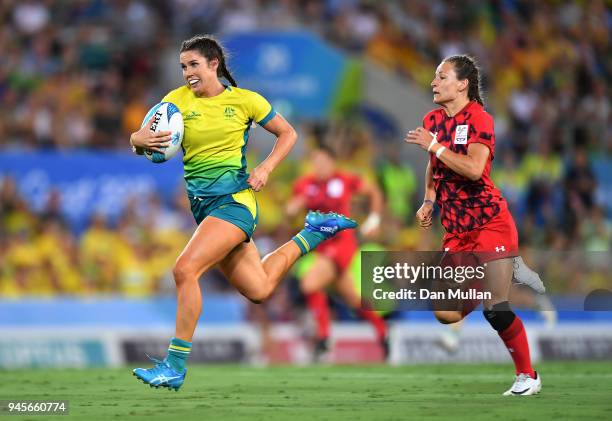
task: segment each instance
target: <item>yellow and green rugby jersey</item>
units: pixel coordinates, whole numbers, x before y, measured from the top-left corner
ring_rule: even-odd
[[[220,94],[212,98],[196,97],[187,86],[182,86],[168,93],[162,100],[171,102],[178,106],[184,121],[184,136],[182,144],[184,155],[184,174],[188,196],[215,196],[234,193],[249,187],[247,183],[248,175],[246,168],[246,148],[249,136],[249,130],[253,121],[263,126],[277,114],[268,101],[259,94],[249,90],[229,86]]]

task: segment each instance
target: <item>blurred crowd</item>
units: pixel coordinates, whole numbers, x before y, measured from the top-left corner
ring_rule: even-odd
[[[519,162],[529,153],[557,156],[571,151],[573,147],[587,147],[591,153],[611,151],[609,90],[612,67],[610,51],[610,31],[611,11],[604,1],[464,1],[426,0],[377,2],[369,0],[177,0],[165,1],[117,0],[113,1],[91,0],[59,1],[45,0],[5,0],[0,5],[0,103],[7,112],[0,116],[0,127],[3,131],[0,146],[26,148],[105,148],[124,147],[125,135],[140,125],[145,105],[168,89],[158,86],[167,51],[175,51],[179,41],[196,33],[224,34],[238,31],[304,27],[314,31],[344,50],[362,55],[413,80],[427,89],[439,60],[449,55],[466,52],[477,57],[484,71],[487,106],[496,116],[498,137],[512,140],[499,142],[512,151]]]
[[[120,217],[112,221],[101,214],[93,215],[87,228],[78,236],[57,204],[61,195],[56,191],[49,195],[45,208],[40,213],[34,213],[18,192],[13,178],[5,177],[0,184],[0,297],[18,298],[30,294],[41,296],[48,296],[56,294],[81,295],[100,294],[119,294],[135,297],[152,295],[173,287],[171,269],[178,254],[195,228],[182,190],[170,206],[162,206],[161,198],[153,193],[144,200],[140,197],[129,201],[125,206]]]
[[[611,210],[603,208],[597,198],[598,182],[592,160],[608,158],[612,149],[610,98],[612,59],[610,52],[611,10],[603,0],[581,1],[453,1],[437,0],[376,2],[368,0],[187,0],[153,1],[129,0],[102,1],[4,0],[0,6],[0,150],[126,149],[128,134],[138,128],[148,107],[168,90],[158,82],[173,62],[168,63],[166,52],[174,52],[179,41],[196,33],[223,33],[246,30],[304,27],[316,32],[337,47],[376,62],[427,90],[439,60],[454,53],[469,53],[477,57],[483,70],[486,108],[495,115],[497,143],[494,178],[512,207],[523,245],[538,249],[610,251],[612,236]],[[130,295],[146,295],[172,288],[170,267],[194,228],[181,191],[169,206],[153,193],[146,208],[167,222],[154,231],[140,215],[142,204],[128,203],[120,221],[108,221],[96,214],[86,232],[76,234],[58,210],[61,194],[51,195],[45,212],[35,214],[19,194],[13,179],[0,180],[0,296],[19,296],[28,291],[41,294],[66,293],[119,292]],[[343,166],[377,181],[387,196],[386,228],[378,242],[395,249],[437,249],[440,229],[424,233],[414,227],[413,214],[421,200],[418,195],[421,176],[399,160],[399,155],[376,142],[370,128],[335,122],[317,124],[295,122],[306,145],[322,141],[333,144],[343,159]],[[265,210],[256,240],[263,253],[288,238],[297,223],[285,221],[283,208],[296,175],[308,170],[308,164],[298,160],[280,167],[260,197],[260,207]]]

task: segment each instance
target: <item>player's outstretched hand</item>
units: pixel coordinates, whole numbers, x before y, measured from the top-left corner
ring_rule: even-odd
[[[259,165],[253,170],[251,172],[247,182],[252,189],[257,192],[261,190],[266,184],[271,171],[261,165]]]
[[[433,205],[428,202],[424,202],[419,209],[416,214],[417,219],[419,223],[422,228],[428,229],[432,226],[432,221]]]
[[[429,131],[421,127],[415,129],[408,132],[405,137],[404,140],[406,143],[418,145],[425,150],[429,150],[428,149],[434,137]]]
[[[130,136],[130,142],[134,147],[139,148],[146,149],[157,152],[163,152],[163,148],[168,147],[170,144],[172,131],[163,131],[155,132],[150,130],[153,120],[155,116],[153,115],[148,122]]]

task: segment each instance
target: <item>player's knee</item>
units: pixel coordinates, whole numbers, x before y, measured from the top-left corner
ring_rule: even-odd
[[[499,332],[503,332],[505,330],[511,325],[517,315],[511,310],[508,300],[494,305],[489,309],[485,309],[483,312],[484,317],[495,330]]]
[[[255,304],[260,304],[264,302],[269,298],[272,293],[272,288],[265,287],[261,287],[248,292],[244,292],[243,295],[248,299]]]
[[[196,278],[196,275],[191,267],[187,264],[180,260],[176,262],[176,263],[173,269],[173,275],[175,282],[177,286],[191,281]]]
[[[313,284],[306,279],[302,279],[299,283],[300,290],[302,294],[307,295],[316,292],[316,289],[315,289]]]
[[[463,316],[461,312],[457,311],[434,311],[434,315],[439,322],[443,324],[451,324],[456,323],[462,320]]]

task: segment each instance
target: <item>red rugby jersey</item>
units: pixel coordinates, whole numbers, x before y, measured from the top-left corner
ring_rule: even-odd
[[[306,208],[310,210],[319,210],[323,212],[335,212],[350,216],[352,195],[361,189],[363,181],[359,176],[347,173],[337,171],[328,179],[324,180],[320,180],[311,175],[305,176],[298,179],[294,185],[293,192],[295,196],[304,196],[306,200]]]
[[[461,154],[467,154],[468,146],[473,143],[482,143],[490,149],[490,154],[481,177],[478,181],[473,181],[454,172],[432,153],[430,157],[430,162],[436,194],[436,202],[440,209],[442,226],[450,233],[459,233],[472,230],[486,223],[499,213],[505,202],[500,192],[494,185],[490,177],[491,165],[494,155],[495,140],[493,119],[478,102],[472,101],[453,117],[449,117],[442,107],[428,113],[423,120],[423,127],[433,133],[437,134],[437,141],[451,151]]]

